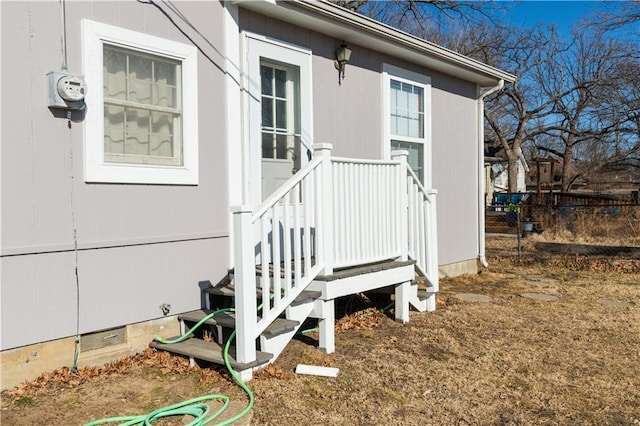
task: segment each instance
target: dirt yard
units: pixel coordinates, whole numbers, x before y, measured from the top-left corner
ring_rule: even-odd
[[[373,308],[353,313],[337,322],[336,353],[327,356],[313,348],[313,331],[292,343],[276,364],[261,371],[249,385],[257,397],[250,424],[268,425],[640,425],[640,260],[583,259],[576,257],[540,263],[492,259],[490,268],[478,275],[443,280],[436,313],[412,313],[410,324],[399,324]],[[2,394],[2,425],[75,425],[106,417],[139,414],[208,393],[224,393],[232,398],[231,415],[241,411],[248,399],[223,369],[189,369],[186,360],[150,351],[99,369],[82,369],[76,375],[62,369],[43,376],[38,380]],[[298,363],[339,367],[338,378],[298,376],[292,372]],[[362,298],[352,298],[341,305],[343,312],[368,307]],[[459,300],[460,293],[475,293],[491,297],[490,301],[478,302]],[[543,301],[527,298],[523,294],[555,296],[557,300]],[[185,419],[171,418],[154,424],[183,424]]]

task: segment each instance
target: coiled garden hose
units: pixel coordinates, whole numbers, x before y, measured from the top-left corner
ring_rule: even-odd
[[[93,426],[111,423],[118,423],[122,426],[149,426],[157,419],[174,416],[189,416],[195,419],[186,426],[203,426],[215,420],[226,410],[229,404],[229,396],[217,394],[210,394],[161,408],[144,415],[105,418],[87,423],[84,426]],[[235,329],[224,346],[223,357],[225,365],[232,377],[248,396],[249,402],[242,412],[216,425],[221,426],[230,424],[245,416],[253,407],[255,399],[253,394],[238,374],[231,366],[229,358],[229,348],[236,335]],[[235,312],[234,308],[225,308],[213,312],[202,319],[180,337],[172,340],[167,340],[155,335],[153,339],[166,344],[178,343],[188,338],[190,334],[211,318],[224,312]],[[211,407],[205,402],[212,400],[224,401],[222,407],[210,416]]]

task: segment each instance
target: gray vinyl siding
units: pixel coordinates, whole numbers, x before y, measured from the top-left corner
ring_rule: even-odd
[[[467,83],[454,78],[440,77],[434,86],[432,93],[432,123],[433,187],[438,190],[438,212],[439,264],[444,265],[478,258],[478,201],[477,118],[477,102],[473,97],[477,90],[475,84]]]
[[[83,146],[84,122],[73,122],[68,129],[66,119],[55,118],[48,109],[47,73],[61,67],[59,2],[2,2],[2,194],[2,277],[1,290],[2,316],[2,350],[72,335],[76,332],[76,299],[74,225],[77,234],[81,333],[162,317],[159,304],[172,304],[171,314],[201,307],[199,281],[216,282],[225,276],[229,261],[228,194],[225,137],[225,113],[223,59],[223,9],[219,2],[180,2],[175,4],[201,34],[197,34],[184,21],[175,20],[208,55],[198,54],[199,128],[199,186],[103,184],[84,183]],[[66,2],[68,70],[82,75],[82,48],[81,19],[84,18],[189,44],[189,40],[153,5],[137,2]],[[103,89],[88,87],[87,97]]]
[[[198,46],[199,144],[199,185],[193,186],[109,184],[85,184],[83,157],[84,122],[54,118],[48,108],[47,72],[61,68],[59,2],[0,2],[2,23],[1,196],[1,350],[75,335],[79,312],[79,332],[85,333],[161,317],[160,303],[172,304],[171,314],[201,307],[199,283],[208,281],[215,283],[223,278],[229,265],[229,222],[226,134],[223,4],[213,1],[173,2],[187,20],[175,19],[175,25],[154,6],[144,2],[67,1],[68,71],[82,74],[82,18]],[[432,77],[432,117],[433,187],[438,189],[439,249],[441,265],[477,257],[476,87],[472,84],[402,62],[388,56],[350,44],[353,54],[341,87],[333,64],[334,50],[343,41],[241,9],[240,28],[302,46],[313,51],[314,142],[334,143],[334,155],[368,158],[382,157],[382,63],[390,63]],[[88,87],[88,96],[103,89]]]
[[[346,70],[346,78],[339,87],[337,72],[333,64],[335,49],[341,44],[340,40],[246,10],[240,12],[240,25],[243,30],[265,35],[309,49],[313,52],[313,92],[314,142],[319,143],[333,143],[335,155],[362,158],[381,158],[383,153],[382,96],[382,66],[387,63],[429,76],[431,80],[432,142],[432,187],[438,190],[439,264],[444,265],[474,259],[478,257],[477,150],[477,85],[432,70],[419,67],[353,44],[348,43],[353,52]]]

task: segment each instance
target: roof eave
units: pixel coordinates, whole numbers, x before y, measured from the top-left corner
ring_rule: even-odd
[[[374,50],[451,75],[473,82],[483,87],[495,86],[498,81],[515,82],[516,76],[414,36],[381,23],[324,0],[235,0],[232,2],[240,7],[285,21],[297,24],[347,42]]]

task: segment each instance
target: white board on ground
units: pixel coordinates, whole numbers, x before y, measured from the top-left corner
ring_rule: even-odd
[[[327,367],[307,365],[303,364],[298,364],[295,370],[296,374],[301,374],[321,376],[330,377],[337,377],[339,370],[338,368]]]

